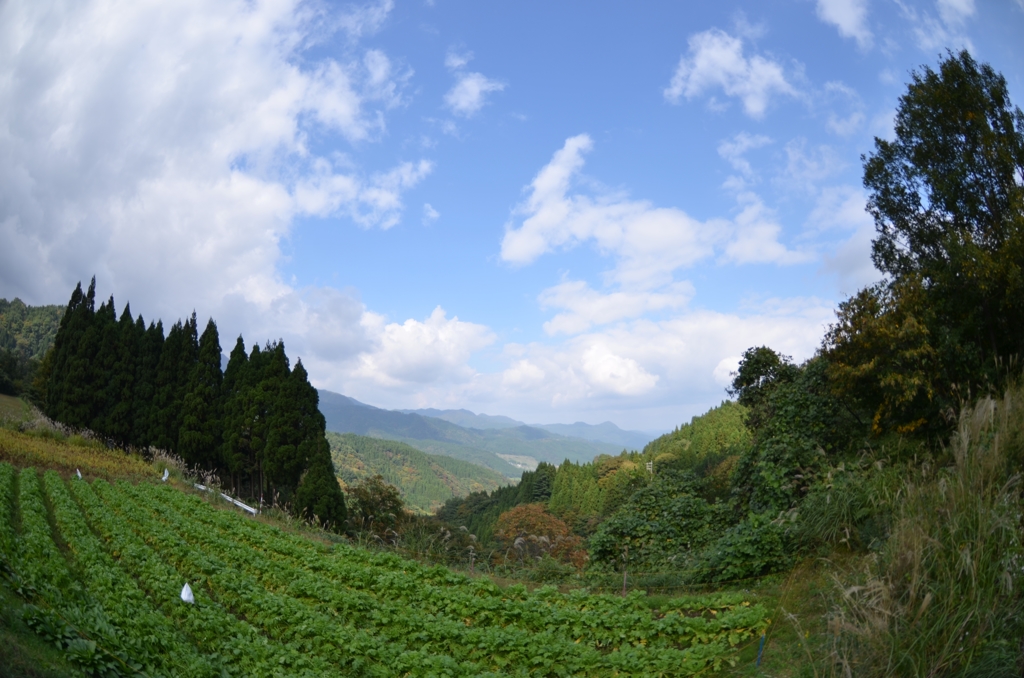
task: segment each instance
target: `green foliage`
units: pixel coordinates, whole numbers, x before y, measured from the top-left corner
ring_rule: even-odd
[[[446,501],[454,497],[463,497],[470,493],[496,489],[508,481],[500,474],[478,465],[441,455],[429,455],[403,443],[349,434],[328,433],[327,438],[330,444],[333,462],[339,477],[348,485],[353,485],[361,480],[377,475],[400,490],[406,507],[415,512],[424,513],[437,509]]]
[[[824,544],[834,548],[845,544],[850,550],[880,548],[888,536],[893,513],[901,496],[904,468],[887,467],[880,461],[873,463],[852,461],[841,463],[827,472],[811,489],[799,508],[799,519],[795,532],[797,538],[807,546]]]
[[[483,544],[492,543],[496,524],[500,515],[520,504],[529,504],[544,499],[548,488],[555,486],[552,478],[555,474],[554,466],[541,463],[536,470],[524,472],[518,485],[508,485],[489,492],[473,492],[463,498],[454,497],[446,502],[436,513],[439,519],[456,528],[464,527]]]
[[[915,74],[896,111],[894,141],[876,139],[874,153],[864,159],[864,180],[878,235],[871,246],[874,264],[889,277],[889,293],[873,292],[882,302],[877,312],[863,299],[846,309],[833,343],[848,360],[847,367],[861,372],[861,389],[883,390],[870,405],[882,401],[880,415],[892,413],[897,425],[912,426],[922,417],[937,423],[937,413],[957,407],[972,389],[976,392],[1002,382],[999,363],[1024,352],[1024,189],[1020,179],[1024,166],[1024,113],[1010,102],[1005,79],[986,64],[978,65],[965,50],[942,59],[937,72],[926,66]],[[883,354],[864,355],[848,334],[860,332],[864,323],[869,336],[858,343],[873,343],[872,330],[881,335],[900,335],[900,351],[910,352],[911,379],[900,378],[900,365],[871,366],[871,360]],[[903,414],[899,408],[925,396],[930,402],[930,417],[924,417],[918,406]],[[896,389],[886,382],[895,377]]]
[[[741,580],[759,576],[786,569],[794,564],[785,525],[768,513],[750,515],[746,519],[731,527],[710,547],[696,564],[694,579],[715,582],[724,582]]]
[[[348,489],[350,505],[349,516],[349,525],[356,531],[382,535],[395,531],[406,518],[403,500],[400,491],[394,486],[387,483],[379,474],[365,479]]]
[[[599,525],[596,532],[590,539],[591,559],[595,564],[621,568],[623,555],[628,552],[628,567],[645,571],[663,571],[671,569],[686,570],[697,553],[715,540],[729,524],[730,512],[724,504],[711,504],[701,497],[701,481],[691,476],[680,477],[666,473],[649,485],[637,490],[620,510]]]
[[[0,501],[0,529],[17,535],[17,539],[0,543],[1,554],[15,563],[9,573],[37,608],[37,627],[61,641],[65,654],[94,669],[97,657],[124,675],[136,667],[147,675],[219,676],[342,675],[388,676],[607,675],[694,676],[727,665],[739,644],[751,642],[767,628],[767,610],[737,594],[676,598],[654,613],[642,596],[591,595],[580,591],[562,594],[550,586],[529,593],[523,585],[501,588],[484,578],[470,578],[439,567],[428,567],[388,554],[309,540],[211,505],[166,485],[46,480],[44,501],[52,503],[55,531],[50,530],[39,482],[21,493],[0,464]],[[190,582],[197,602],[187,606],[177,598],[183,579]],[[562,566],[550,561],[537,571],[540,577],[557,577]],[[9,519],[12,509],[30,517],[17,531]],[[58,550],[55,537],[69,544],[67,559]],[[24,558],[29,552],[53,555],[53,559]],[[71,570],[81,575],[69,583]]]
[[[794,370],[793,379],[777,383],[765,392],[757,410],[760,414],[760,427],[754,430],[754,444],[739,458],[732,485],[732,493],[738,509],[742,512],[778,514],[796,506],[825,467],[829,457],[845,453],[857,441],[860,428],[855,417],[843,407],[831,390],[827,374],[828,364],[822,357],[816,357]]]
[[[36,376],[44,357],[52,344],[65,308],[56,305],[33,307],[25,305],[19,298],[11,301],[0,299],[0,394],[38,396],[33,387]]]
[[[909,433],[928,423],[937,424],[934,378],[939,365],[928,328],[934,312],[926,304],[920,280],[912,275],[900,280],[863,289],[850,299],[840,304],[836,323],[831,326],[823,342],[823,354],[829,362],[828,372],[834,392],[849,407],[860,409],[868,408],[872,432],[878,435],[891,430],[901,433]]]
[[[701,415],[693,417],[690,422],[654,440],[644,448],[644,455],[678,468],[687,469],[694,467],[706,458],[715,457],[731,449],[743,449],[751,443],[751,436],[745,421],[749,411],[747,407],[732,401],[723,401],[720,405]],[[760,385],[758,393],[762,393],[767,389],[767,385]],[[750,351],[771,351],[763,348]],[[670,455],[676,459],[670,459],[662,455]]]
[[[293,503],[293,511],[297,515],[316,520],[321,527],[335,531],[343,529],[347,519],[347,510],[344,497],[339,487],[329,456],[325,449],[323,454],[317,456],[303,476],[296,491]]]

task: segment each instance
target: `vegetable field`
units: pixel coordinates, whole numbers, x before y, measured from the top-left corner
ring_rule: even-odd
[[[32,629],[63,648],[71,660],[89,675],[206,676],[473,676],[496,675],[583,676],[645,675],[686,676],[709,673],[731,661],[738,645],[755,640],[768,624],[766,611],[735,593],[679,598],[670,608],[652,612],[638,593],[625,597],[509,587],[347,545],[325,545],[214,506],[168,485],[81,480],[0,463],[0,569],[26,603],[23,614]],[[195,594],[195,604],[183,603],[179,593],[187,581]]]

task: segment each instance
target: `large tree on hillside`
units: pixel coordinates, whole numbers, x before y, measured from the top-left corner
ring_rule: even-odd
[[[885,392],[884,403],[869,402],[876,420],[907,431],[919,426],[974,388],[997,381],[1000,362],[1024,354],[1024,113],[1010,102],[1005,79],[989,66],[977,64],[965,50],[944,59],[936,72],[927,67],[913,74],[906,94],[899,100],[893,141],[875,139],[875,151],[864,159],[864,183],[869,192],[868,207],[878,230],[872,249],[873,262],[888,278],[880,287],[866,289],[841,309],[839,320],[826,339],[825,348],[842,391],[876,400]],[[902,358],[883,358],[888,337],[898,337],[906,349]],[[905,379],[907,371],[917,374],[927,368],[927,378]]]
[[[197,357],[189,376],[185,394],[182,400],[181,426],[178,435],[178,452],[187,464],[211,470],[218,464],[223,437],[221,348],[216,324],[211,318],[199,340]]]

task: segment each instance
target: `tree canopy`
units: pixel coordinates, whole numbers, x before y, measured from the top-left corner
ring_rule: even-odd
[[[878,231],[872,245],[872,261],[887,278],[880,284],[864,290],[840,307],[837,324],[827,334],[824,350],[834,365],[833,376],[841,392],[870,406],[876,431],[891,429],[910,431],[926,424],[941,425],[940,412],[952,412],[969,393],[1000,383],[1008,365],[1024,353],[1024,113],[1010,102],[1005,79],[986,64],[978,65],[965,50],[942,59],[937,72],[926,66],[914,74],[896,112],[894,140],[875,139],[875,151],[864,158],[864,183],[869,192],[868,208]]]

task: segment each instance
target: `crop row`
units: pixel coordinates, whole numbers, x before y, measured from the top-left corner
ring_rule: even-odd
[[[134,490],[139,501],[163,506],[163,516],[191,540],[201,541],[206,548],[232,560],[232,566],[250,569],[263,585],[299,597],[326,614],[339,615],[396,642],[412,637],[440,646],[449,654],[474,659],[490,655],[500,668],[522,665],[588,673],[600,669],[637,671],[663,667],[661,671],[687,673],[717,661],[728,648],[763,627],[765,621],[762,609],[739,605],[718,619],[686,617],[675,611],[658,620],[637,600],[578,594],[564,596],[551,590],[529,595],[523,590],[512,591],[512,599],[496,586],[450,573],[442,586],[426,581],[441,575],[440,568],[425,568],[405,560],[396,563],[404,569],[359,566],[345,558],[366,552],[343,548],[336,555],[276,530],[211,508],[201,501],[166,488],[140,486]],[[669,644],[694,644],[682,652]],[[209,527],[217,528],[219,535],[213,535]]]
[[[744,602],[739,594],[696,597],[678,602],[679,609],[669,610],[660,618],[655,618],[638,593],[627,598],[574,592],[566,595],[547,588],[529,595],[523,587],[502,589],[485,579],[473,579],[439,567],[425,567],[389,555],[390,562],[361,562],[366,551],[338,545],[333,551],[253,521],[238,521],[232,513],[214,510],[196,498],[166,488],[139,486],[138,490],[147,500],[174,507],[184,519],[218,530],[223,537],[259,549],[288,567],[302,569],[353,593],[372,593],[375,597],[440,616],[450,616],[479,625],[513,626],[531,632],[553,632],[576,643],[615,650],[625,644],[682,648],[727,637],[735,644],[764,629],[765,613],[761,607]],[[695,609],[705,613],[704,617],[686,613]]]
[[[475,676],[690,675],[721,665],[739,643],[760,634],[767,624],[765,611],[734,594],[686,598],[662,614],[653,614],[639,595],[621,597],[544,589],[530,593],[521,585],[502,589],[488,581],[341,544],[328,546],[215,507],[166,485],[64,481],[55,473],[39,474],[0,463],[0,564],[33,605],[27,607],[30,626],[79,656],[79,664],[96,675],[280,676]],[[196,598],[193,606],[179,600],[182,583],[189,582]]]
[[[178,596],[183,582],[188,581],[193,571],[181,571],[163,558],[149,543],[160,541],[161,535],[148,534],[142,535],[131,526],[130,513],[141,510],[126,506],[126,513],[117,513],[100,500],[100,495],[108,496],[115,492],[108,483],[97,479],[93,484],[72,483],[72,490],[93,527],[121,566],[145,589],[147,595],[159,604],[161,611],[229,675],[250,676],[280,676],[285,669],[290,676],[322,675],[330,671],[324,664],[303,659],[298,649],[271,640],[212,598],[193,580],[197,604],[189,605],[182,603]],[[316,666],[303,666],[304,662]]]

